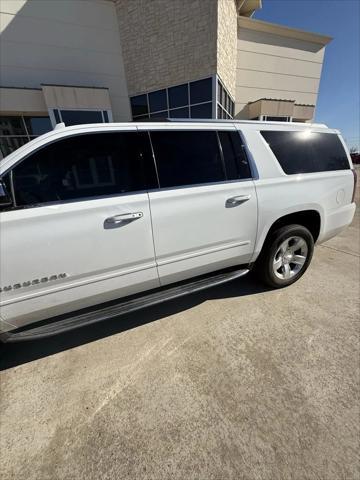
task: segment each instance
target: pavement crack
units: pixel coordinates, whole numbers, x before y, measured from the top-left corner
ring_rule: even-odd
[[[336,251],[340,253],[342,253],[359,258],[360,258],[360,255],[352,252],[349,252],[326,245],[319,245],[319,247],[326,248]]]

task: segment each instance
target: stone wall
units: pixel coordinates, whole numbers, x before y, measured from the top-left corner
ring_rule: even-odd
[[[129,95],[132,95],[206,77],[216,73],[217,55],[217,26],[218,4],[217,0],[116,0],[116,6],[120,32],[121,42]],[[227,55],[227,49],[221,56],[221,61],[225,66]],[[223,2],[232,4],[232,0],[222,0]],[[236,56],[236,42],[233,51]]]
[[[236,90],[236,72],[237,50],[237,17],[236,4],[235,0],[218,0],[218,22],[217,31],[218,35],[217,42],[217,72],[226,87],[233,98],[235,98]]]

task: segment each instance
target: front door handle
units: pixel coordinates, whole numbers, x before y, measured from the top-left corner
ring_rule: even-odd
[[[137,212],[133,213],[121,214],[106,218],[105,223],[109,225],[115,225],[123,223],[129,223],[133,221],[143,217],[143,213],[141,212]]]
[[[251,196],[252,195],[242,195],[238,196],[232,197],[226,200],[226,207],[232,207],[240,205],[249,200],[250,200]]]

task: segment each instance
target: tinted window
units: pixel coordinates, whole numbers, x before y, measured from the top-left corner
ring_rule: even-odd
[[[69,110],[61,110],[61,114],[62,120],[65,124],[67,126],[82,124],[93,123],[103,123],[102,115],[100,111],[91,111]]]
[[[56,123],[57,124],[61,122],[59,111],[58,109],[55,109],[53,110]]]
[[[290,132],[268,131],[262,131],[261,134],[267,142],[280,164],[286,174],[306,173],[335,170],[349,169],[349,163],[344,149],[337,135],[328,133],[316,133],[305,131]]]
[[[127,132],[129,133],[105,133],[81,135],[57,141],[43,148],[26,159],[13,170],[14,187],[17,205],[21,206],[54,201],[58,201],[118,194],[152,188],[157,186],[154,166],[150,155],[148,137],[146,133]]]
[[[283,116],[266,116],[266,121],[282,121],[286,122],[289,121],[289,117]]]
[[[225,180],[225,175],[217,141],[217,136],[215,131],[161,131],[157,132],[151,132],[151,136],[156,159],[160,183],[160,187],[168,187],[197,184],[221,181]]]
[[[212,99],[212,78],[202,80],[193,82],[190,83],[190,103],[194,104],[195,103],[199,103],[213,100]]]
[[[189,85],[185,84],[184,85],[180,85],[175,87],[168,88],[169,104],[169,108],[172,108],[181,107],[188,104],[188,86]]]
[[[148,95],[145,94],[141,95],[135,96],[130,99],[131,104],[132,114],[134,116],[139,115],[143,115],[148,113],[147,96]]]
[[[0,158],[4,157],[8,155],[23,145],[27,144],[29,140],[30,139],[26,136],[22,137],[13,137],[10,136],[6,137],[0,137],[0,149],[1,153]]]
[[[151,112],[155,112],[168,109],[167,108],[167,101],[166,90],[164,89],[165,90],[154,91],[156,92],[149,93],[149,104],[150,110]]]
[[[41,135],[52,130],[53,128],[49,117],[24,117],[24,118],[29,135]]]
[[[152,113],[150,114],[150,118],[165,119],[168,117],[168,113],[167,111],[163,111],[163,112]]]
[[[26,135],[26,131],[21,117],[4,116],[0,116],[0,134],[1,136],[5,135]]]
[[[179,108],[172,110],[169,111],[170,117],[173,118],[188,118],[189,116],[189,108],[187,107],[182,107],[184,108]]]
[[[203,104],[190,107],[191,113],[191,118],[211,118],[212,116],[212,102],[211,102]]]
[[[251,172],[241,138],[238,132],[219,131],[218,133],[222,148],[223,155],[228,179],[230,180],[251,178]]]

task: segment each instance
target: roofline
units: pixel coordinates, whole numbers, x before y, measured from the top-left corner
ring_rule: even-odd
[[[239,15],[248,17],[252,17],[256,10],[261,9],[262,7],[262,0],[236,0],[236,6],[238,14]]]
[[[264,97],[253,101],[248,102],[248,106],[249,105],[256,103],[260,101],[266,101],[283,102],[294,103],[295,106],[304,106],[315,107],[315,105],[314,104],[310,104],[296,103],[296,100],[292,99],[286,99],[268,98]]]
[[[320,34],[303,30],[302,29],[292,28],[277,24],[240,16],[238,18],[238,26],[244,28],[279,35],[284,37],[293,38],[310,42],[319,44],[324,46],[328,44],[333,38],[333,37]]]
[[[90,89],[109,90],[109,87],[90,86],[78,85],[59,84],[45,83],[41,83],[40,85],[45,87],[49,87],[74,88]]]

